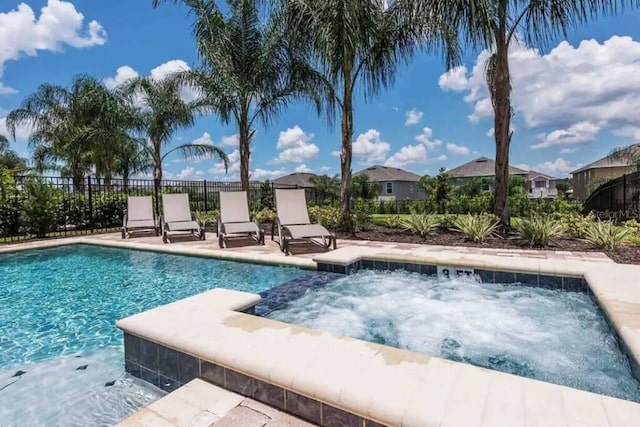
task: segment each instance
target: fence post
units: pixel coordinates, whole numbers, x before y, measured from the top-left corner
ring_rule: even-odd
[[[207,205],[207,183],[206,178],[203,182],[204,188],[204,212],[208,212]]]
[[[94,231],[94,224],[93,207],[92,192],[91,181],[91,177],[89,176],[88,175],[87,180],[88,198],[89,212],[89,216],[90,230],[92,234]]]
[[[627,219],[626,200],[626,174],[623,174],[622,178],[623,188],[623,210],[625,217],[625,219]]]

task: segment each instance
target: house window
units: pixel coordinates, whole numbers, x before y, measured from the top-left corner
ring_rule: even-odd
[[[535,188],[541,189],[539,188],[544,188],[546,187],[545,183],[546,185],[545,181],[535,181]]]
[[[393,194],[393,183],[391,182],[386,182],[385,185],[385,193],[388,194]]]
[[[482,184],[481,188],[483,192],[490,192],[491,190],[491,185],[489,184]]]

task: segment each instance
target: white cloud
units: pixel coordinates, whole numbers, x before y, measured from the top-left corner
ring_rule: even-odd
[[[433,158],[433,162],[440,161],[445,161],[449,158],[444,154],[439,156],[434,159]]]
[[[471,150],[467,147],[458,145],[454,143],[447,143],[446,147],[448,151],[454,154],[459,155],[469,155]]]
[[[301,173],[313,173],[313,170],[310,168],[305,164],[301,164],[295,168],[294,172]]]
[[[352,150],[353,156],[357,157],[364,163],[371,163],[383,161],[386,157],[390,149],[390,144],[382,140],[380,132],[375,129],[371,129],[357,136],[356,140],[352,143]],[[334,152],[331,154],[339,156],[340,152]]]
[[[404,167],[410,164],[418,164],[427,162],[427,151],[424,145],[420,144],[415,145],[408,145],[403,147],[386,160],[384,164],[386,166],[400,168]]]
[[[214,145],[213,140],[212,140],[210,135],[208,132],[204,132],[203,135],[193,140],[192,144],[199,144]]]
[[[328,166],[322,166],[319,168],[320,172],[321,172],[325,173],[331,170],[332,168]]]
[[[191,70],[187,63],[183,60],[178,59],[174,59],[161,64],[151,70],[150,75],[152,79],[157,80],[162,80],[168,76],[172,74],[177,72]]]
[[[238,133],[233,135],[227,136],[223,136],[221,140],[221,144],[224,146],[233,147],[237,147],[239,144],[239,137]]]
[[[420,111],[415,108],[413,108],[413,109],[406,112],[406,117],[405,126],[415,125],[415,124],[419,123],[423,116],[423,112]]]
[[[201,170],[197,170],[194,168],[189,166],[183,169],[176,175],[177,179],[184,180],[202,179],[205,173]]]
[[[315,158],[319,152],[318,146],[311,142],[314,135],[311,133],[307,134],[297,125],[292,128],[280,132],[276,147],[280,152],[274,160],[277,163],[300,163]]]
[[[223,161],[216,162],[212,168],[208,172],[214,176],[218,176],[225,175],[229,177],[235,177],[239,173],[240,167],[240,157],[239,150],[235,148],[231,153],[227,155],[229,163],[228,173],[226,173]]]
[[[442,145],[442,141],[437,139],[432,139],[433,131],[427,127],[423,127],[423,133],[415,137],[415,140],[419,142],[424,145],[427,149],[432,150]]]
[[[59,0],[48,0],[47,5],[41,8],[39,18],[32,8],[25,3],[20,3],[17,8],[6,12],[0,12],[0,78],[2,77],[4,65],[7,61],[18,60],[22,55],[36,56],[39,51],[51,51],[58,52],[62,51],[65,45],[75,48],[83,48],[106,44],[107,36],[103,26],[94,20],[85,25],[85,19],[83,14],[77,11],[71,2]],[[5,86],[0,81],[0,94],[7,94],[16,93],[15,89]]]
[[[109,89],[113,89],[122,84],[135,78],[139,77],[138,72],[131,67],[127,65],[119,67],[116,71],[116,75],[112,77],[108,77],[103,80],[104,85]]]
[[[543,135],[540,141],[532,145],[533,149],[545,148],[557,145],[569,145],[587,142],[594,140],[601,128],[597,125],[587,121],[574,124],[566,129],[557,129],[545,135]]]
[[[16,127],[16,140],[24,140],[28,139],[31,133],[32,129],[31,125],[21,125]],[[0,117],[0,133],[8,138],[12,138],[11,137],[6,125],[6,117]],[[2,113],[6,114],[9,112],[4,112]]]
[[[492,127],[486,132],[486,136],[491,137],[492,137],[495,135],[495,131],[493,127]],[[512,122],[510,125],[510,128],[513,133],[514,132],[518,129],[517,128]]]
[[[560,154],[571,154],[575,153],[578,149],[576,148],[565,148],[560,151]]]
[[[625,126],[640,126],[640,41],[635,41],[630,37],[614,36],[601,43],[596,40],[585,40],[575,47],[564,40],[545,55],[520,43],[513,43],[509,54],[513,92],[513,108],[518,115],[522,116],[527,127],[565,130],[579,123],[588,122],[600,126],[602,130],[618,129]],[[477,58],[471,71],[463,67],[454,69],[441,76],[439,82],[441,89],[465,93],[465,101],[473,104],[473,111],[469,118],[472,123],[493,115],[485,80],[485,64],[490,52],[484,50]]]
[[[621,128],[612,130],[612,133],[617,136],[626,137],[630,138],[634,143],[640,143],[640,126],[632,126],[628,125]]]
[[[566,176],[570,172],[582,166],[582,164],[578,164],[574,165],[567,161],[560,156],[553,161],[547,161],[543,163],[537,165],[536,169],[542,172],[550,175],[559,177]]]
[[[260,168],[256,168],[251,174],[251,180],[261,180],[272,179],[277,178],[286,174],[287,174],[287,171],[283,169],[275,170],[269,170]]]

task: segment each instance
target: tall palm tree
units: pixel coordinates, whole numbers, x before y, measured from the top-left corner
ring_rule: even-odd
[[[559,36],[566,36],[568,29],[598,16],[614,14],[625,6],[639,6],[638,0],[430,0],[406,0],[405,8],[409,13],[415,26],[427,22],[435,15],[449,22],[462,31],[467,41],[472,45],[490,50],[491,54],[486,64],[485,76],[494,112],[494,132],[496,148],[494,213],[499,217],[503,228],[507,229],[510,225],[510,216],[508,203],[509,187],[509,149],[513,134],[510,123],[513,112],[511,100],[512,91],[508,52],[512,42],[519,37],[531,46],[544,47],[551,40]]]
[[[318,112],[321,107],[316,95],[323,89],[323,78],[310,67],[301,55],[292,48],[290,40],[286,37],[282,20],[277,12],[268,14],[267,18],[262,20],[256,0],[226,0],[228,11],[225,15],[213,0],[172,0],[175,4],[180,1],[186,5],[195,20],[193,29],[200,61],[200,67],[179,74],[176,78],[184,84],[197,89],[202,96],[198,104],[206,111],[218,113],[224,123],[232,122],[237,126],[239,137],[240,177],[243,190],[249,190],[249,166],[252,140],[255,134],[255,126],[258,121],[265,127],[272,123],[291,101],[304,97],[313,101]],[[153,0],[154,7],[167,0]]]
[[[428,24],[415,28],[403,0],[394,0],[389,6],[387,0],[281,0],[286,13],[289,26],[289,35],[299,47],[309,52],[313,62],[331,84],[341,116],[341,213],[343,226],[351,228],[352,170],[352,151],[354,95],[359,88],[366,98],[371,98],[393,83],[396,72],[400,65],[407,62],[419,47],[434,51],[444,51],[448,63],[452,63],[458,58],[457,39],[446,21],[440,21],[435,13],[427,19]]]
[[[177,130],[193,126],[198,105],[195,101],[188,102],[183,100],[181,96],[182,85],[174,79],[167,78],[159,80],[148,77],[140,77],[127,82],[120,88],[120,92],[133,103],[139,103],[140,107],[138,111],[139,120],[149,143],[142,146],[147,152],[153,163],[153,174],[155,190],[157,194],[162,179],[163,171],[162,166],[166,157],[174,153],[180,153],[186,158],[218,157],[228,168],[228,159],[224,151],[217,147],[207,144],[182,144],[163,153],[164,149]],[[158,201],[156,196],[156,209],[158,209]]]
[[[66,87],[46,83],[39,86],[35,92],[24,98],[19,107],[8,114],[6,124],[11,135],[15,140],[16,128],[20,125],[28,125],[34,128],[29,138],[29,144],[33,150],[33,155],[36,169],[40,171],[63,168],[71,173],[74,188],[83,189],[83,179],[92,164],[92,146],[89,129],[94,119],[94,94],[103,88],[99,80],[87,75],[79,75],[74,77],[70,86]]]
[[[8,148],[9,146],[9,141],[7,137],[5,135],[1,134],[0,135],[0,149],[2,149],[3,150]]]
[[[0,170],[4,169],[12,172],[13,173],[25,170],[27,166],[25,159],[21,158],[15,151],[11,150],[9,146],[9,142],[8,138],[4,135],[0,134]]]
[[[313,184],[316,191],[321,193],[325,197],[329,196],[334,197],[339,195],[340,191],[340,178],[336,175],[330,176],[326,174],[322,175],[312,176],[309,181]]]

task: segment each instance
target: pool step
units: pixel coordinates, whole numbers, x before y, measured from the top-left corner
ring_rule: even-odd
[[[301,427],[312,427],[314,426],[256,401],[226,390],[199,379],[195,379],[119,423],[115,427],[226,427],[237,426],[274,427],[278,426]]]

